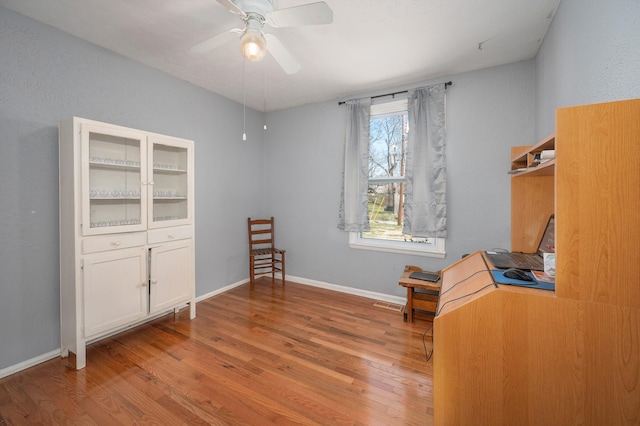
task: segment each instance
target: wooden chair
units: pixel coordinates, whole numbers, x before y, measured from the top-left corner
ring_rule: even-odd
[[[253,286],[256,275],[271,274],[273,282],[275,279],[275,273],[280,271],[283,285],[285,282],[285,250],[281,250],[275,247],[274,240],[274,218],[266,219],[256,219],[252,220],[249,216],[248,221],[249,251],[250,271],[250,281]]]

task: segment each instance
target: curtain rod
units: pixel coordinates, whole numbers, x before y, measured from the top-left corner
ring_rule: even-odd
[[[389,96],[394,96],[400,94],[408,93],[408,90],[405,90],[401,91],[390,93],[379,95],[369,97],[372,99]],[[453,82],[449,81],[444,83],[445,89],[449,86],[451,86]],[[341,105],[349,101],[341,101],[337,103],[339,104],[337,105]],[[435,85],[431,85],[433,86],[437,86],[437,84]],[[431,86],[427,86],[425,87],[429,87]]]

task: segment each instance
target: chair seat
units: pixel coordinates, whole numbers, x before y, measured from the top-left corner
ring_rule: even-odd
[[[274,249],[268,248],[264,248],[260,249],[253,249],[250,254],[255,256],[264,255],[269,255],[273,253],[281,254],[286,252],[286,250],[283,250],[275,248]]]

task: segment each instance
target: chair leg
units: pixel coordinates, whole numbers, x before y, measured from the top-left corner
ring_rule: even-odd
[[[281,267],[282,283],[284,286],[285,282],[285,253],[282,253],[281,256]]]
[[[271,256],[271,269],[272,279],[272,283],[275,282],[275,274],[276,270],[275,263],[276,257],[275,259],[275,254],[272,253]]]
[[[254,261],[254,257],[252,256],[250,256],[250,281],[252,285],[255,283],[255,276],[254,265],[255,267]]]

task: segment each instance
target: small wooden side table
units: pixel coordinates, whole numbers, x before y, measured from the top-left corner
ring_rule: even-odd
[[[420,267],[406,265],[398,284],[407,288],[407,302],[404,317],[404,321],[413,322],[414,313],[414,309],[430,312],[435,314],[437,308],[437,304],[441,286],[441,281],[433,282],[417,279],[409,278],[410,274],[415,271],[424,272],[431,272],[429,271],[423,271]],[[416,292],[415,289],[421,289],[422,291]]]

